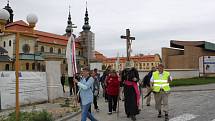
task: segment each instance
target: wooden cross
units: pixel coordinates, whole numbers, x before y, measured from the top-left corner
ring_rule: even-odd
[[[127,61],[130,61],[131,51],[131,44],[132,40],[135,40],[135,37],[131,37],[130,34],[130,30],[128,29],[126,29],[126,36],[123,36],[122,34],[121,39],[126,39],[127,40],[126,44],[127,42],[126,46],[127,54]]]

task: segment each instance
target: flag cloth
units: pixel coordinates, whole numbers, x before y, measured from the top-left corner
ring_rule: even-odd
[[[66,51],[66,55],[68,67],[68,75],[69,77],[73,77],[77,72],[76,57],[75,42],[75,40],[73,34],[71,34],[71,36],[69,38],[67,45]]]
[[[117,59],[115,63],[116,67],[115,68],[116,71],[119,71],[120,68],[119,67],[120,62],[119,57],[119,53],[117,53]]]

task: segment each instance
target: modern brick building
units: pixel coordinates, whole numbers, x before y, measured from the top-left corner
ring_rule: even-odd
[[[162,60],[164,65],[166,69],[198,69],[199,67],[199,57],[203,56],[210,56],[215,55],[215,44],[213,43],[208,42],[204,41],[183,41],[171,40],[170,43],[170,47],[172,48],[162,48]]]

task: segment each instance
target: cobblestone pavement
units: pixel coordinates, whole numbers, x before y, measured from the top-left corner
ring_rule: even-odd
[[[170,120],[168,121],[215,121],[215,90],[203,90],[201,91],[196,91],[176,92],[172,92],[169,97],[169,116]],[[123,104],[124,104],[121,100],[120,103],[120,112],[118,117],[116,113],[108,116],[107,111],[108,113],[108,107],[103,98],[100,98],[98,102],[100,110],[100,112],[96,112],[93,110],[93,112],[96,118],[100,121],[130,121],[132,120],[127,118],[124,112],[124,108]],[[141,112],[137,117],[137,121],[164,121],[164,118],[157,119],[157,113],[154,108],[154,100],[152,97],[151,106],[147,107],[144,102],[144,105],[142,109],[141,108]],[[67,121],[80,121],[81,115],[79,115],[75,117]],[[209,86],[210,88],[214,88],[215,89],[215,85],[214,84]],[[184,87],[180,87],[181,90]],[[196,86],[197,89],[199,87],[197,86]],[[93,109],[93,105],[92,104],[92,109]],[[194,90],[195,88],[192,87]],[[187,89],[187,87],[184,88]]]

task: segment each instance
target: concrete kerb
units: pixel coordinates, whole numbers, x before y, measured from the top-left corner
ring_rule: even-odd
[[[185,92],[200,91],[211,91],[215,90],[215,84],[206,84],[204,85],[196,85],[186,86],[172,87],[171,93],[172,92]]]
[[[173,90],[170,92],[186,92],[199,91],[215,91],[215,89],[182,89],[180,90]]]
[[[81,111],[76,112],[74,114],[74,112],[66,115],[66,116],[63,117],[56,120],[54,121],[66,121],[72,118],[73,118],[81,113]]]

